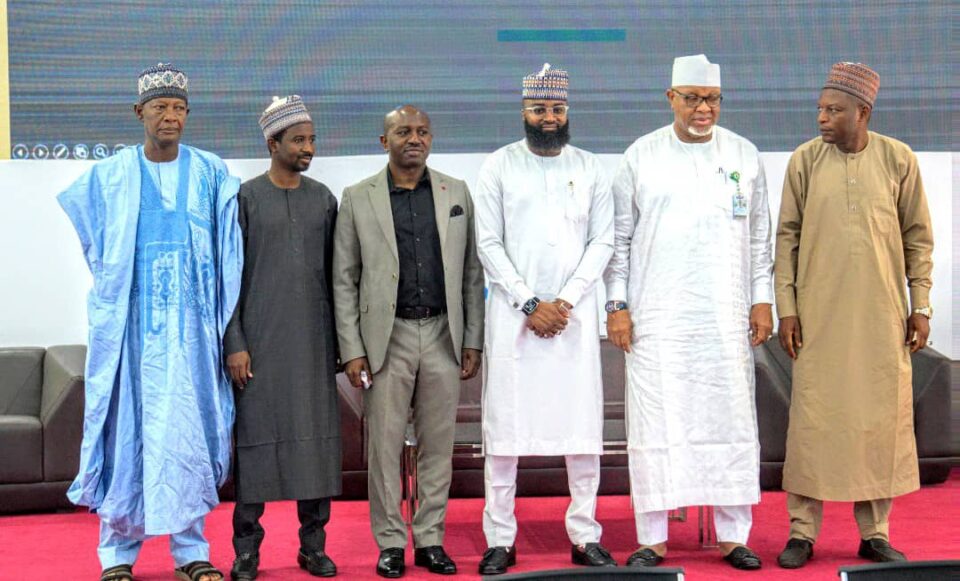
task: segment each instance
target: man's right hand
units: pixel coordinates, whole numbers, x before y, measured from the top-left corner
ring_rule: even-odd
[[[545,338],[550,338],[558,334],[564,330],[567,324],[567,320],[570,315],[569,311],[563,308],[558,304],[554,302],[541,301],[534,312],[527,317],[527,327],[532,330],[538,337]]]
[[[356,388],[360,388],[363,386],[361,380],[361,371],[366,371],[368,379],[372,382],[372,374],[366,357],[360,357],[351,360],[346,363],[344,367],[344,372],[352,386]]]
[[[629,310],[624,309],[607,314],[607,335],[609,340],[617,347],[628,353],[629,353],[632,339],[632,321]]]
[[[227,356],[226,363],[230,376],[235,386],[242,390],[253,376],[251,369],[251,359],[248,351],[241,351]]]
[[[788,354],[791,358],[795,360],[802,345],[801,325],[798,316],[788,316],[780,319],[778,333],[779,339],[781,346]]]

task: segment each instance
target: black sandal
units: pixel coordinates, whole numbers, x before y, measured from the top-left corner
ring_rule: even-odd
[[[223,573],[207,561],[194,561],[181,567],[175,569],[175,574],[177,578],[183,581],[199,581],[205,575],[217,575],[220,577],[215,581],[220,581],[224,579]]]
[[[101,572],[100,581],[133,581],[134,579],[131,565],[122,564],[105,569]]]

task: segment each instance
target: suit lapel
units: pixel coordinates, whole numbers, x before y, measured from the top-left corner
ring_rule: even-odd
[[[450,216],[450,196],[449,185],[445,179],[435,172],[431,172],[431,179],[436,220],[442,253],[445,245],[447,229]]]
[[[389,246],[395,258],[399,261],[399,256],[393,219],[387,176],[388,169],[385,168],[379,175],[377,179],[370,185],[369,194],[370,201],[376,218],[379,223]]]

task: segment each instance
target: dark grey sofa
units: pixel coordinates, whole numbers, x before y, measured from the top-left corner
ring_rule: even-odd
[[[65,493],[78,468],[83,419],[85,346],[72,345],[44,348],[0,348],[0,514],[70,507]]]

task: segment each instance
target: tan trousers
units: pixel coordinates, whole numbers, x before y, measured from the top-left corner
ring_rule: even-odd
[[[379,549],[407,546],[407,531],[401,513],[401,483],[400,460],[409,413],[413,408],[413,424],[417,442],[418,507],[412,525],[415,548],[443,544],[446,508],[452,473],[452,456],[457,409],[461,387],[460,368],[455,357],[446,314],[422,320],[396,319],[382,369],[372,377],[373,387],[364,391],[363,398],[367,432],[368,482],[371,527]]]
[[[787,498],[787,506],[791,524],[790,531],[790,538],[804,539],[814,544],[820,531],[823,514],[823,501],[800,495],[788,493]],[[892,499],[876,499],[867,501],[858,501],[854,503],[854,514],[862,540],[868,540],[876,538],[889,541],[889,517],[892,507]]]

